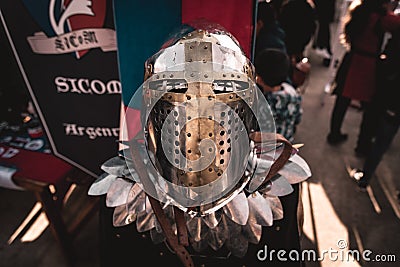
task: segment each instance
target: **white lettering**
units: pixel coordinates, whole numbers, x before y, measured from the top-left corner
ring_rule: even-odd
[[[119,137],[119,128],[105,127],[98,127],[88,126],[86,127],[82,126],[78,126],[75,124],[68,123],[64,123],[65,133],[66,135],[73,136],[87,137],[91,140],[93,140],[99,137]]]
[[[86,129],[86,133],[89,137],[89,139],[94,139],[96,138],[96,134],[93,127],[87,127]]]
[[[83,133],[85,129],[85,127],[78,127],[78,131],[80,136],[83,136]]]
[[[289,259],[292,261],[298,261],[300,260],[300,256],[298,251],[296,250],[291,250],[289,253]]]
[[[79,135],[76,129],[76,124],[64,124],[65,128],[65,131],[66,135]]]
[[[78,80],[73,78],[69,78],[66,80],[70,81],[71,86],[72,84],[72,88],[71,92],[73,93],[75,92],[80,94],[81,93],[76,86],[75,82]]]
[[[369,257],[372,253],[372,251],[367,249],[368,250],[364,250],[362,254],[362,256],[363,260],[369,262],[367,261],[371,261],[371,258]]]
[[[264,250],[260,249],[257,253],[257,256],[258,260],[263,261],[265,261],[267,258],[267,245],[264,245]]]
[[[57,92],[62,93],[92,94],[102,95],[109,94],[121,94],[122,90],[120,81],[116,80],[111,80],[106,83],[102,81],[97,79],[91,80],[84,78],[76,78],[56,77],[54,81],[57,89]]]
[[[112,80],[107,83],[107,90],[109,94],[120,94],[122,90],[121,89],[121,84],[120,82],[115,80]]]
[[[78,82],[78,87],[80,91],[81,89],[82,93],[87,94],[92,94],[92,93],[89,88],[88,90],[89,84],[89,83],[88,79],[79,79]],[[87,84],[86,85],[86,87],[83,86],[83,83]]]
[[[279,261],[287,261],[287,259],[288,258],[284,257],[286,253],[286,251],[284,250],[279,250],[277,254],[277,257]]]
[[[55,79],[55,83],[57,87],[57,91],[60,92],[64,92],[62,93],[68,92],[69,88],[68,83],[66,83],[66,79],[63,77],[56,77]]]
[[[100,95],[105,93],[106,91],[106,86],[101,81],[97,80],[93,80],[91,83],[91,87],[94,92],[95,93]],[[98,87],[100,87],[100,90],[98,90]]]

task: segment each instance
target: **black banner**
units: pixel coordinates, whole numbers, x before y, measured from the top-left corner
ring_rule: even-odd
[[[1,21],[24,83],[29,91],[48,138],[54,154],[94,176],[98,175],[102,172],[100,168],[102,163],[117,153],[118,149],[121,103],[121,85],[119,80],[116,39],[111,0],[63,0],[4,0],[0,2]]]

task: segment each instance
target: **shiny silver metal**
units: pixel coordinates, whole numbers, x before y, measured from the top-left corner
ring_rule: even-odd
[[[186,198],[194,200],[204,197],[205,203],[191,208],[192,211],[205,215],[222,206],[237,194],[249,180],[249,176],[245,172],[250,152],[250,140],[247,135],[257,127],[256,118],[251,109],[256,99],[256,89],[254,79],[254,67],[244,54],[237,42],[229,33],[219,30],[209,31],[201,29],[191,31],[146,61],[146,79],[143,85],[143,101],[147,111],[144,127],[146,145],[157,171],[166,181],[162,187],[167,188],[165,194],[186,190]],[[207,192],[219,192],[217,196],[212,195]],[[211,196],[213,201],[207,201]]]

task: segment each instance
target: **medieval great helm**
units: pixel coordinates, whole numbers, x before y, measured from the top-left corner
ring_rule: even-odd
[[[90,187],[89,194],[94,195],[107,194],[107,206],[114,207],[114,226],[122,226],[135,222],[139,232],[150,231],[153,242],[158,243],[183,237],[187,231],[190,244],[197,252],[210,246],[216,251],[224,245],[236,256],[244,256],[247,250],[248,243],[259,243],[262,226],[272,226],[273,220],[282,218],[283,210],[278,196],[287,195],[293,191],[291,184],[301,182],[311,175],[308,166],[286,139],[276,138],[273,118],[266,100],[255,84],[254,68],[234,37],[219,25],[202,23],[197,26],[185,26],[174,34],[163,46],[161,50],[145,62],[144,82],[132,98],[129,107],[137,110],[141,118],[140,132],[134,136],[129,134],[133,121],[127,116],[122,145],[119,155],[105,162],[101,168],[106,172]]]
[[[141,98],[132,98],[142,100],[142,121],[146,152],[144,159],[148,160],[152,173],[150,180],[155,186],[153,194],[155,198],[171,202],[185,210],[189,208],[192,213],[207,214],[213,211],[231,199],[246,186],[255,173],[248,171],[248,163],[254,156],[252,143],[249,134],[262,128],[266,132],[274,132],[274,123],[267,104],[255,85],[254,68],[238,44],[237,40],[219,25],[208,25],[201,28],[185,27],[164,45],[161,50],[145,62],[145,81],[139,91]],[[261,121],[258,112],[261,108],[266,115]]]

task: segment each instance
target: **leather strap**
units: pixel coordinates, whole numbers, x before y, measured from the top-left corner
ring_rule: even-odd
[[[158,221],[159,222],[167,241],[170,246],[174,251],[181,261],[185,267],[194,267],[193,261],[189,253],[183,245],[185,237],[185,233],[182,228],[182,222],[178,226],[178,221],[181,221],[183,217],[183,213],[176,213],[177,208],[174,210],[177,221],[178,235],[180,236],[181,244],[179,241],[177,236],[175,235],[171,225],[161,206],[160,202],[147,193],[147,189],[151,192],[155,191],[154,185],[150,181],[150,179],[146,170],[147,169],[140,157],[139,153],[140,149],[137,141],[132,139],[129,144],[133,163],[135,167],[135,170],[138,174],[145,188],[146,193],[148,197],[153,210]],[[184,224],[186,231],[187,231],[186,226]],[[187,232],[186,233],[186,241],[187,239]]]
[[[292,152],[292,145],[285,137],[280,134],[268,133],[259,132],[255,132],[250,134],[250,139],[251,139],[256,143],[261,143],[264,141],[268,141],[275,140],[276,143],[283,143],[284,145],[282,153],[280,155],[276,161],[272,164],[268,173],[265,180],[264,181],[260,186],[264,185],[264,184],[277,174],[280,169],[286,164],[290,157]]]
[[[184,246],[189,246],[188,235],[186,224],[186,221],[184,216],[184,212],[180,209],[174,206],[174,212],[175,220],[177,228],[177,232],[179,240],[179,243]]]

